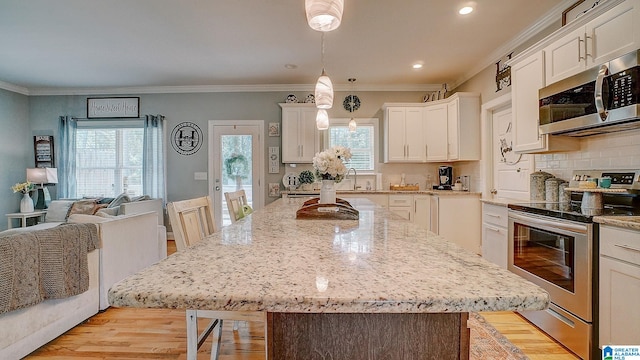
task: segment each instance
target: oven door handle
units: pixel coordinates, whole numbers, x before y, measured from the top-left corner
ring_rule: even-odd
[[[567,221],[555,220],[549,220],[545,218],[542,218],[532,214],[528,214],[524,215],[521,213],[517,213],[513,211],[509,211],[509,218],[516,220],[526,225],[535,225],[552,229],[561,229],[567,231],[584,234],[587,233],[587,226],[579,224],[574,224]]]
[[[608,67],[605,65],[601,65],[597,76],[595,85],[594,98],[596,109],[602,121],[606,120],[608,116],[608,111],[605,106],[603,98],[604,77],[608,75]]]

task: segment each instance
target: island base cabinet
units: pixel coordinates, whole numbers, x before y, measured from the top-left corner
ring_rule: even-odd
[[[377,313],[373,314],[337,313],[267,313],[267,360],[319,360],[324,359],[347,360],[394,359],[400,360],[419,359],[469,359],[469,346],[470,331],[467,325],[468,313],[417,313],[405,314]]]

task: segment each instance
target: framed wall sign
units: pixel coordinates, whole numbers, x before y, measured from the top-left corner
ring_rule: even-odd
[[[54,149],[54,145],[53,136],[46,135],[46,136],[41,135],[39,136],[34,136],[34,144],[35,166],[37,168],[55,168],[54,156],[55,154]]]
[[[578,0],[573,4],[563,11],[562,16],[562,26],[563,26],[580,17],[599,5],[601,3],[606,1],[603,0]]]
[[[115,98],[87,98],[87,118],[136,118],[140,117],[139,106],[140,97],[117,97]]]

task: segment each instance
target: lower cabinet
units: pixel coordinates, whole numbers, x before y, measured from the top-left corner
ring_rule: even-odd
[[[504,269],[507,269],[508,253],[508,208],[505,206],[493,205],[485,203],[482,206],[482,257],[489,261],[498,265]]]
[[[455,243],[463,248],[476,254],[481,254],[481,204],[478,196],[466,195],[432,195],[432,231],[434,231],[434,199],[437,204],[437,233],[446,239]]]
[[[388,208],[388,194],[364,194],[360,193],[356,194],[351,194],[339,193],[336,197],[345,199],[352,198],[365,198],[380,206],[384,208]]]
[[[640,344],[640,331],[637,330],[640,323],[640,308],[636,303],[640,298],[640,232],[623,228],[601,225],[600,230],[599,308],[599,343],[600,347],[607,345],[617,345]]]
[[[388,205],[390,211],[400,216],[404,219],[408,220],[413,221],[414,217],[413,199],[413,195],[397,195],[393,194],[389,196]]]

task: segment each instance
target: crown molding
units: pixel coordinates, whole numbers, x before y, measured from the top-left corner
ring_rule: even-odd
[[[226,93],[237,92],[285,92],[308,91],[313,92],[315,88],[315,84],[276,84],[274,85],[212,85],[190,86],[167,86],[145,87],[89,88],[34,88],[28,90],[28,95],[35,96],[66,95],[83,95],[150,94],[187,93],[213,93],[222,92]],[[442,88],[442,84],[413,84],[387,85],[365,84],[357,86],[357,91],[385,92],[390,91],[436,91]],[[334,91],[350,91],[354,89],[348,84],[334,84]]]
[[[16,85],[6,82],[0,81],[0,89],[2,89],[28,96],[31,94],[27,88]]]
[[[482,71],[486,68],[495,64],[496,60],[500,59],[531,38],[556,22],[561,20],[561,15],[564,10],[576,2],[576,0],[564,0],[549,11],[541,18],[537,22],[530,26],[511,40],[494,50],[484,61],[478,62],[476,66],[472,68],[461,77],[457,79],[451,88],[454,89]]]

